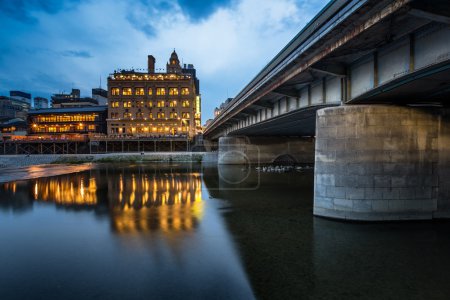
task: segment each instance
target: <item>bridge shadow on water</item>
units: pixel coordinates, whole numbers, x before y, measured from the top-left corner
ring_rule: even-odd
[[[203,173],[204,181],[211,195],[224,201],[223,213],[228,227],[240,251],[253,288],[257,297],[261,299],[410,299],[446,299],[450,289],[447,283],[450,276],[450,222],[439,221],[429,222],[382,223],[349,223],[314,217],[312,213],[313,189],[313,172],[261,173],[239,166],[204,167]],[[228,179],[234,177],[234,184]]]

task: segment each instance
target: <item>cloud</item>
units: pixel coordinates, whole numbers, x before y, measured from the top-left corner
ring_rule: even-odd
[[[82,51],[84,50],[79,51],[75,50],[66,50],[61,52],[61,55],[69,57],[89,58],[94,57],[87,51]]]
[[[213,108],[226,98],[235,96],[303,27],[325,4],[326,0],[228,0],[222,1],[178,0],[148,0],[132,1],[120,0],[48,1],[18,0],[16,5],[4,4],[17,1],[1,1],[0,8],[8,17],[1,21],[5,23],[0,29],[1,46],[0,61],[3,77],[0,81],[0,94],[4,94],[13,89],[38,92],[32,96],[46,96],[62,90],[68,91],[73,87],[81,89],[83,95],[89,95],[91,87],[98,87],[100,75],[105,88],[105,77],[118,68],[145,68],[148,53],[156,57],[156,68],[164,68],[174,47],[183,63],[194,63],[201,85],[204,120],[212,116]],[[33,22],[27,23],[20,19],[21,14],[27,18],[33,18]],[[15,7],[18,11],[10,12]]]

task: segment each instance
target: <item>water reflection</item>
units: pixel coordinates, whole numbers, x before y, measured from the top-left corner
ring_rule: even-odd
[[[161,230],[165,232],[185,230],[191,230],[198,226],[203,214],[201,173],[190,170],[180,169],[161,170],[143,166],[136,168],[123,168],[118,170],[114,167],[97,169],[68,175],[35,179],[28,181],[6,183],[2,185],[0,189],[11,199],[10,204],[16,204],[18,198],[26,198],[24,191],[36,202],[49,203],[68,209],[90,209],[97,210],[101,214],[104,210],[98,209],[106,205],[111,221],[111,228],[117,233],[128,233]],[[24,205],[33,206],[33,201],[26,201]],[[20,194],[17,193],[17,185],[21,185]],[[3,208],[9,203],[3,201]]]
[[[0,252],[0,294],[2,299],[158,299],[254,299],[253,293],[225,225],[215,204],[204,200],[210,198],[202,188],[203,183],[200,169],[187,165],[102,165],[90,170],[72,174],[14,182],[0,185],[0,236],[2,240]]]

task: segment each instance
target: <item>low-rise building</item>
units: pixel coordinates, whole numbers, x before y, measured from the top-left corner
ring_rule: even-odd
[[[56,94],[52,95],[51,100],[52,98],[52,107],[55,108],[60,108],[79,107],[94,106],[98,106],[99,104],[98,100],[88,97],[80,97],[80,90],[78,89],[72,89],[71,93],[69,94],[64,93]]]
[[[27,125],[29,135],[51,136],[55,135],[78,136],[91,134],[95,133],[106,134],[106,128],[107,106],[92,106],[90,107],[53,108],[34,110],[30,110],[28,114]]]

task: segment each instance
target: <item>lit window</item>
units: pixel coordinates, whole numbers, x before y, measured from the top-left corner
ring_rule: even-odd
[[[135,88],[135,95],[144,95],[144,88],[138,87],[140,88]]]
[[[163,112],[158,112],[157,114],[157,118],[160,119],[166,118],[165,117],[165,113]]]
[[[137,112],[136,114],[136,118],[139,119],[143,119],[143,113],[141,112]]]
[[[177,101],[173,100],[169,102],[169,106],[172,107],[177,107]]]
[[[144,107],[144,101],[137,101],[136,103],[136,107],[140,108]]]
[[[189,88],[185,87],[181,89],[181,95],[189,95],[190,93]]]
[[[120,95],[120,89],[118,88],[112,88],[111,90],[111,94],[115,96]]]
[[[119,106],[119,102],[117,101],[112,101],[111,103],[111,107],[114,108],[118,108]]]
[[[127,112],[126,111],[123,115],[123,118],[126,119],[131,119],[131,113]]]
[[[152,119],[153,119],[153,114],[151,113],[149,113],[149,118]]]
[[[162,87],[158,87],[156,90],[156,95],[166,95],[166,89]]]
[[[182,103],[182,107],[190,107],[190,103],[189,100],[183,100]]]
[[[183,112],[182,114],[182,118],[190,118],[190,114],[187,112]]]
[[[179,115],[175,112],[171,112],[170,114],[170,118],[172,119],[176,119],[178,116]]]
[[[88,130],[93,131],[95,131],[96,127],[95,125],[88,125]]]
[[[122,91],[122,95],[132,95],[132,89],[130,88],[123,88]]]
[[[131,108],[131,101],[127,101],[123,102],[123,107],[126,108]]]
[[[157,103],[157,107],[164,107],[165,105],[165,101],[158,101]]]
[[[148,101],[147,106],[149,107],[153,107],[153,102],[152,101]]]
[[[169,88],[169,95],[178,95],[178,88]]]
[[[148,88],[148,95],[153,95],[153,89],[152,88]]]

